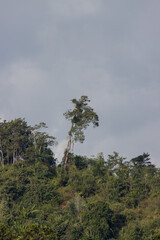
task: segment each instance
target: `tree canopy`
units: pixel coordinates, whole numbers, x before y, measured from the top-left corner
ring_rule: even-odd
[[[68,137],[69,137],[67,148],[65,152],[64,161],[64,167],[66,167],[68,163],[68,158],[71,147],[71,144],[78,141],[82,143],[84,142],[85,138],[84,131],[90,124],[91,122],[93,125],[93,127],[95,127],[99,126],[99,120],[98,116],[94,110],[88,104],[90,101],[87,96],[81,96],[81,98],[79,100],[75,99],[75,98],[71,100],[74,105],[74,109],[73,110],[69,110],[64,113],[65,118],[71,122],[71,127],[68,133]]]
[[[68,110],[64,115],[71,123],[68,146],[67,150],[69,167],[65,170],[61,164],[57,165],[51,147],[55,145],[56,141],[55,137],[51,136],[45,131],[47,127],[44,122],[31,126],[23,119],[19,118],[14,120],[0,122],[0,230],[0,239],[5,240],[31,240],[36,239],[47,240],[51,239],[60,240],[102,240],[153,240],[160,239],[160,169],[153,165],[149,153],[144,153],[129,160],[115,152],[107,157],[104,157],[103,153],[99,153],[95,156],[90,158],[86,156],[76,155],[70,152],[71,143],[75,141],[83,142],[85,138],[84,131],[91,123],[95,128],[99,123],[98,116],[89,105],[90,100],[86,96],[82,96],[79,100],[71,99],[74,106],[74,110]]]
[[[32,161],[40,160],[54,165],[55,161],[53,157],[53,153],[49,147],[55,144],[55,137],[51,136],[50,137],[47,133],[42,131],[42,129],[47,127],[45,123],[40,123],[32,127],[28,125],[25,119],[18,118],[18,119],[7,121],[0,122],[0,155],[1,163],[4,167],[4,165],[10,163],[14,163],[19,160],[27,160],[27,158],[30,162],[32,158],[34,160]]]

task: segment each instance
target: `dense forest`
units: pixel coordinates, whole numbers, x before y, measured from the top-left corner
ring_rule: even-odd
[[[106,160],[101,152],[95,157],[90,158],[74,154],[69,151],[71,142],[67,146],[62,162],[58,165],[51,148],[56,142],[55,137],[50,136],[43,130],[47,127],[45,123],[38,124],[32,127],[28,125],[25,119],[19,118],[11,121],[1,121],[0,124],[0,227],[0,239],[5,240],[46,240],[102,240],[108,239],[112,240],[116,239],[123,240],[155,240],[160,239],[160,169],[151,163],[150,157],[148,153],[143,153],[129,161],[114,151]],[[81,117],[79,113],[85,113],[84,115],[90,122],[94,121],[95,125],[98,125],[98,116],[88,107],[84,110],[88,111],[89,115],[84,111],[79,111],[77,115],[82,122],[75,121],[75,112],[68,111],[65,115],[70,117],[72,125],[69,134],[69,138],[81,139],[77,137],[84,137],[82,130],[86,128],[87,124]],[[85,108],[87,106],[86,99],[82,99],[84,104]]]
[[[160,170],[153,165],[150,159],[149,154],[145,153],[128,161],[115,152],[106,159],[104,159],[103,154],[99,153],[96,158],[88,158],[83,156],[79,156],[69,153],[69,164],[65,169],[62,164],[56,165],[56,160],[50,146],[55,144],[55,139],[42,130],[47,126],[41,123],[33,127],[27,125],[25,120],[20,118],[10,121],[4,121],[0,123],[0,158],[1,162],[0,173],[0,239],[65,239],[121,239],[125,240],[152,239],[160,239]]]

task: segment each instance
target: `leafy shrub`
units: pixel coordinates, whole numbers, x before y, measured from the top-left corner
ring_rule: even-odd
[[[33,224],[29,226],[23,231],[22,231],[20,235],[17,239],[18,240],[34,240],[32,239],[37,240],[57,240],[57,236],[56,235],[50,227],[43,225]]]
[[[1,223],[0,226],[0,239],[3,240],[12,240],[13,239],[13,235],[10,230],[8,225],[4,224]]]

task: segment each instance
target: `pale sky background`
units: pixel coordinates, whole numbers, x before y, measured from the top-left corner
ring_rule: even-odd
[[[28,123],[33,125],[42,121],[46,122],[50,134],[56,137],[59,144],[54,150],[56,156],[60,161],[67,139],[67,135],[70,125],[62,114],[72,106],[70,99],[75,98],[79,99],[81,95],[87,95],[91,101],[91,105],[100,117],[100,126],[94,130],[91,126],[86,132],[86,139],[83,144],[77,143],[74,149],[75,153],[88,156],[103,152],[105,157],[115,151],[129,160],[145,152],[149,153],[154,164],[160,166],[160,72],[160,0],[13,0],[0,0],[0,115],[3,119],[10,120],[18,117],[25,118]]]

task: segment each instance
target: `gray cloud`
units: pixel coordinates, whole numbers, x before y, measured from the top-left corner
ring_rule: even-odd
[[[68,101],[75,97],[79,98],[83,94],[88,95],[91,100],[91,104],[100,117],[100,127],[96,129],[89,128],[86,132],[86,141],[83,145],[79,144],[75,145],[75,152],[87,155],[103,152],[107,155],[114,151],[118,151],[129,158],[133,157],[147,150],[157,165],[160,151],[158,146],[160,121],[160,86],[159,79],[160,73],[159,66],[160,18],[159,14],[160,4],[158,0],[151,1],[147,0],[138,1],[88,0],[56,0],[52,1],[48,0],[23,1],[17,0],[13,2],[7,0],[0,3],[0,30],[1,34],[0,57],[0,98],[1,102],[0,115],[8,120],[17,117],[24,117],[32,124],[43,121],[48,124],[50,133],[55,135],[60,143],[56,151],[57,157],[63,150],[69,126],[62,114],[73,105]]]

